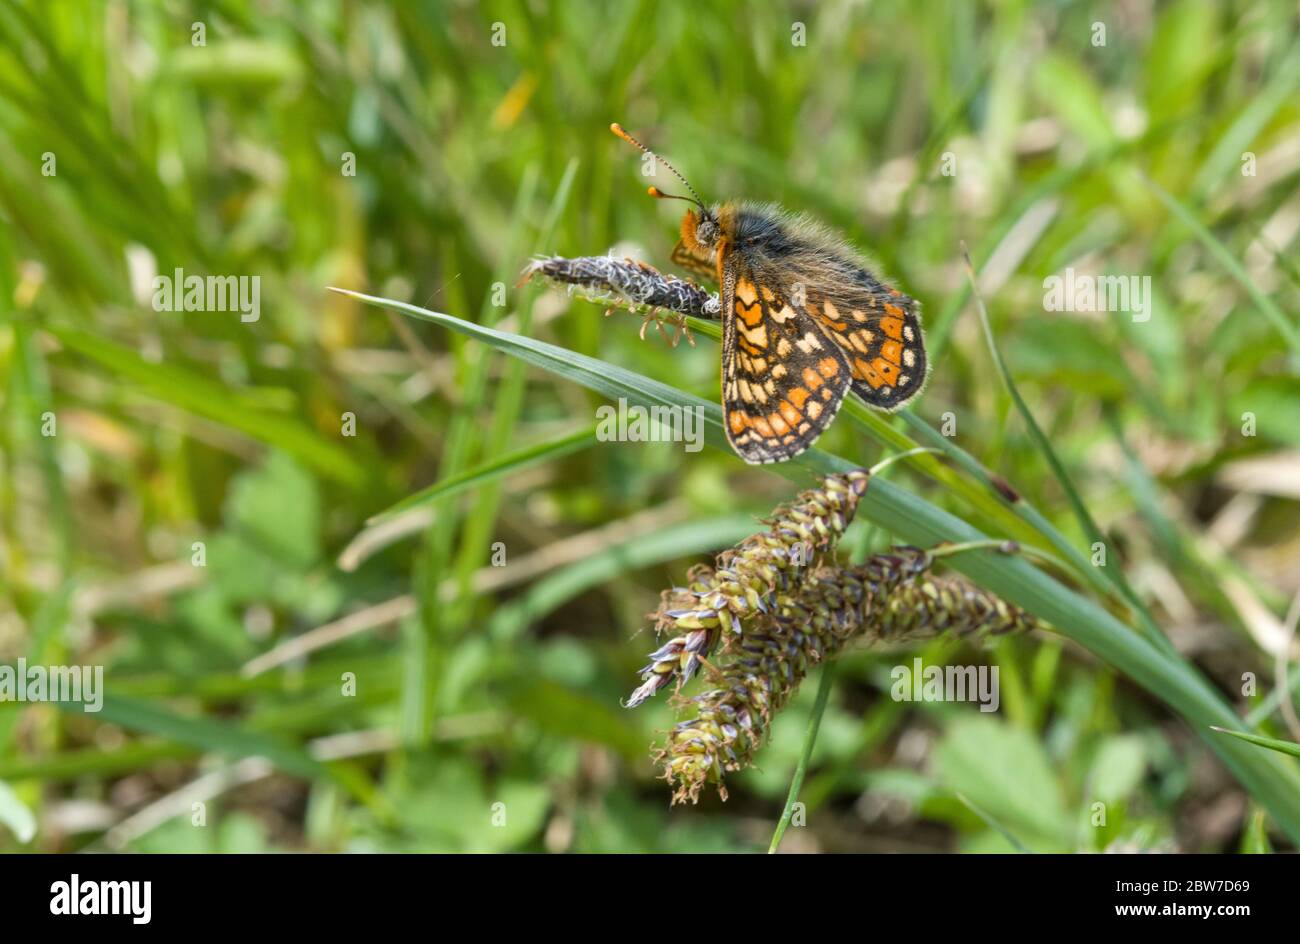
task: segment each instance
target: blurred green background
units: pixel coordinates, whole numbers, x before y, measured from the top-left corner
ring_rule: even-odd
[[[394,298],[596,356],[717,401],[718,348],[638,340],[638,318],[514,282],[532,254],[599,255],[612,247],[666,268],[681,207],[646,199],[639,156],[606,129],[616,119],[675,163],[705,197],[773,200],[833,223],[923,305],[935,372],[916,411],[1020,489],[1086,552],[1087,542],[998,380],[971,303],[959,245],[968,244],[1007,364],[1133,583],[1173,642],[1244,712],[1272,691],[1288,604],[1300,588],[1300,385],[1294,341],[1300,292],[1300,34],[1294,2],[699,3],[5,0],[0,26],[0,661],[105,666],[105,709],[0,703],[0,849],[598,851],[764,850],[781,811],[813,703],[812,685],[781,715],[758,768],[730,778],[731,800],[670,809],[647,747],[672,718],[664,697],[632,713],[619,707],[654,641],[644,616],[692,563],[758,529],[754,520],[794,493],[789,481],[717,451],[689,455],[677,444],[608,443],[519,471],[372,528],[366,519],[430,483],[592,423],[602,398],[453,334],[326,292],[331,284]],[[939,641],[926,661],[994,662],[1001,668],[1002,710],[891,701],[888,670],[913,654],[857,652],[842,660],[803,791],[807,822],[786,834],[786,850],[935,851],[1008,849],[1001,827],[1043,850],[1267,848],[1270,828],[1243,790],[1169,710],[1078,647],[1044,633],[984,649]],[[1066,270],[1151,276],[1153,317],[1043,311],[1043,279]],[[261,314],[154,311],[151,278],[180,268],[188,274],[261,277]],[[883,452],[842,419],[818,445],[867,465]],[[895,480],[961,515],[960,499],[903,472]],[[1276,701],[1259,711],[1266,730],[1297,741]]]

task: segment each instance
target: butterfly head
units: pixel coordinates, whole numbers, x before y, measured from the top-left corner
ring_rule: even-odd
[[[721,222],[716,208],[709,208],[701,206],[697,209],[691,209],[684,214],[681,224],[681,238],[687,248],[701,254],[707,254],[716,249],[722,233]],[[665,197],[656,190],[652,195]]]

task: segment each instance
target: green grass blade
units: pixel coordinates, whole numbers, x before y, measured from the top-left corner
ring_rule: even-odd
[[[477,492],[464,521],[458,554],[453,566],[453,573],[460,590],[449,609],[447,622],[454,630],[468,623],[475,598],[471,585],[471,576],[487,550],[500,508],[500,494],[497,482],[491,481]],[[524,404],[525,378],[524,364],[512,359],[506,365],[493,402],[483,455],[490,458],[503,454],[512,442],[516,425]],[[570,159],[553,196],[533,246],[534,253],[551,243],[561,215],[568,202],[578,168],[577,159]],[[534,293],[527,293],[517,307],[519,333],[526,335],[531,332]]]
[[[956,796],[958,800],[992,829],[1002,835],[1020,854],[1033,854],[1031,850],[1013,833],[993,816],[989,814],[962,793],[957,793]]]
[[[441,480],[411,495],[368,519],[367,524],[372,525],[419,507],[524,469],[589,448],[597,443],[597,426],[594,424],[550,440],[541,442],[502,456]]]
[[[72,328],[47,324],[42,327],[68,348],[102,365],[121,378],[135,383],[139,392],[284,450],[327,477],[355,489],[364,488],[372,476],[350,450],[328,440],[295,418],[269,411],[249,398],[233,394],[227,386],[174,364],[148,362],[131,350]]]
[[[1290,348],[1294,357],[1300,357],[1300,332],[1274,302],[1262,291],[1242,265],[1223,244],[1195,215],[1191,210],[1151,179],[1143,177],[1147,187],[1185,227],[1191,231],[1207,250],[1244,289],[1260,310],[1276,328]]]
[[[460,585],[461,597],[473,599],[465,590],[463,565],[473,544],[478,544],[473,515],[483,513],[483,501],[476,501],[467,519],[451,501],[435,502],[433,525],[427,529],[422,550],[416,561],[414,581],[420,605],[418,625],[404,627],[402,637],[406,670],[399,717],[403,744],[427,746],[431,742],[440,708],[435,693],[457,630],[458,613],[445,607],[439,590],[447,573],[452,572]],[[461,405],[448,422],[439,464],[440,478],[461,473],[472,464],[483,440],[479,417],[489,392],[489,377],[493,359],[453,344],[458,366],[457,386],[461,392]],[[525,225],[509,225],[504,245],[493,248],[497,253],[492,267],[495,280],[504,284],[524,251]],[[540,179],[535,161],[525,166],[508,219],[515,221],[527,220]],[[479,321],[493,324],[505,311],[495,304],[491,293],[484,293],[479,312]],[[455,560],[457,533],[463,523],[460,560]]]
[[[1261,809],[1253,808],[1248,818],[1246,830],[1243,835],[1240,852],[1244,854],[1272,854],[1273,850],[1268,838],[1266,813]]]
[[[1020,393],[995,339],[985,303],[978,288],[973,265],[963,243],[962,252],[968,278],[984,336],[998,375],[1025,423],[1033,442],[1045,459],[1065,494],[1074,516],[1090,543],[1105,545],[1104,537],[1061,461]],[[1159,645],[1173,651],[1172,647],[1127,581],[1117,561],[1114,566],[1101,568],[1106,576],[1138,615],[1144,632]]]
[[[1191,184],[1191,197],[1198,203],[1205,199],[1216,185],[1237,167],[1241,158],[1275,114],[1289,101],[1293,102],[1297,87],[1300,87],[1300,42],[1292,45],[1291,50],[1261,93],[1252,98],[1218,141],[1208,157],[1204,160]]]
[[[1212,725],[1212,730],[1238,738],[1246,742],[1288,755],[1300,757],[1300,743],[1291,742],[1273,738],[1238,731]]]
[[[804,781],[833,683],[835,662],[825,664],[820,678],[816,698],[806,731],[800,757],[793,776],[783,811],[770,842],[768,854],[776,854],[781,841],[793,817],[794,808]]]
[[[190,759],[200,752],[192,746],[169,741],[133,741],[122,745],[111,753],[95,748],[56,753],[36,758],[17,758],[0,760],[0,780],[16,781],[29,779],[46,782],[71,781],[86,777],[114,777],[152,767],[163,761]]]
[[[1224,619],[1245,627],[1241,615],[1223,590],[1221,584],[1223,578],[1232,573],[1231,562],[1217,562],[1207,559],[1191,538],[1183,534],[1176,522],[1170,519],[1161,506],[1159,486],[1125,436],[1117,410],[1108,404],[1102,411],[1103,419],[1121,452],[1129,491],[1141,518],[1145,523],[1154,546],[1169,564],[1176,575],[1185,576],[1184,582],[1218,611]]]
[[[1034,506],[1017,493],[1013,502],[1007,498],[1005,490],[1011,486],[998,479],[973,456],[911,411],[905,409],[899,414],[916,432],[923,444],[940,450],[992,493],[996,493],[1009,502],[1014,515],[1020,519],[1067,561],[1072,565],[1074,573],[1101,595],[1108,595],[1115,592],[1113,586],[1091,566],[1087,558]],[[1007,535],[1012,536],[1016,533],[1008,528]]]
[[[530,679],[512,687],[504,694],[512,713],[527,720],[552,736],[603,745],[617,751],[628,763],[644,759],[645,739],[641,731],[630,722],[629,716],[606,701],[599,700],[546,679]]]
[[[42,416],[47,411],[53,412],[54,404],[45,360],[39,350],[29,326],[20,320],[13,323],[14,333],[14,379],[21,406],[27,409],[32,417]],[[61,468],[56,458],[53,437],[31,436],[31,442],[37,453],[52,525],[58,539],[59,560],[62,573],[70,573],[73,555],[74,531],[70,506]]]
[[[1275,688],[1262,698],[1259,703],[1246,714],[1245,718],[1246,724],[1250,727],[1254,727],[1269,717],[1281,707],[1284,698],[1293,698],[1300,687],[1300,673],[1294,673],[1289,676],[1286,688]]]
[[[104,696],[102,710],[93,716],[98,721],[152,734],[204,751],[215,752],[231,758],[261,757],[285,772],[309,779],[329,777],[327,767],[297,748],[272,736],[239,728],[234,725],[205,718],[184,716],[154,704],[116,696]],[[64,711],[82,711],[81,703],[60,703]]]
[[[718,405],[686,393],[666,384],[598,359],[526,337],[505,332],[405,303],[338,288],[330,289],[370,305],[389,308],[485,342],[528,363],[593,390],[614,400],[621,398],[647,406],[676,407],[697,407],[704,411],[706,442],[727,447]],[[800,464],[796,458],[794,464],[819,469],[827,463],[826,455],[815,454]],[[838,459],[838,468],[850,468],[851,464]]]

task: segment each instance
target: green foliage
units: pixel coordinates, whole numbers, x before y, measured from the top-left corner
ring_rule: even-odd
[[[0,663],[104,665],[105,710],[0,703],[0,850],[761,851],[787,810],[783,849],[1090,849],[1179,846],[1189,851],[1293,849],[1300,831],[1293,741],[1274,683],[1276,639],[1297,586],[1300,281],[1294,226],[1300,49],[1292,3],[979,3],[769,4],[354,2],[13,2],[0,4]],[[907,458],[870,489],[848,547],[1009,536],[1056,562],[958,555],[954,568],[1053,622],[1060,635],[1005,640],[989,653],[941,641],[923,651],[927,662],[999,665],[1003,708],[991,719],[965,704],[894,702],[888,672],[915,652],[850,652],[819,701],[808,687],[776,722],[760,768],[736,778],[730,803],[672,810],[645,748],[671,719],[662,702],[627,713],[618,705],[655,642],[644,616],[692,563],[754,531],[753,520],[830,468],[868,464],[918,445],[943,451]],[[681,207],[645,199],[640,157],[606,131],[616,119],[670,159],[706,197],[774,200],[837,226],[922,304],[935,368],[927,394],[901,418],[850,405],[803,462],[748,468],[727,451],[719,426],[717,330],[695,324],[697,345],[669,348],[629,316],[514,282],[533,252],[592,255],[614,248],[666,268]],[[595,407],[623,396],[633,403],[702,406],[710,450],[594,440]],[[1067,270],[1151,276],[1153,316],[1043,310],[1044,279]],[[261,312],[154,310],[151,276],[259,276]],[[993,336],[1026,411],[999,378],[963,270],[960,243],[969,244]],[[1226,831],[1195,813],[1228,792],[1249,815]],[[330,285],[396,302],[433,325],[326,290]],[[206,789],[207,826],[193,826],[185,787]],[[69,800],[99,816],[69,832]],[[1011,504],[992,486],[996,475],[1024,498]]]

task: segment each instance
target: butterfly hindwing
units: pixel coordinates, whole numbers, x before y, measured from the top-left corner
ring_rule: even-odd
[[[921,392],[927,379],[928,365],[917,304],[913,299],[868,277],[864,284],[833,286],[810,285],[806,288],[804,308],[843,351],[851,373],[853,391],[870,406],[887,411],[899,409]]]
[[[783,292],[758,280],[738,252],[726,254],[722,291],[723,336],[722,351],[722,383],[724,422],[729,443],[747,463],[781,462],[806,450],[833,420],[851,384],[850,368],[844,354],[808,314],[791,304]]]

